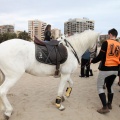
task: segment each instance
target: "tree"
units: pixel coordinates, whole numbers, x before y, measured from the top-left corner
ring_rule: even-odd
[[[11,39],[17,38],[17,37],[16,33],[12,33],[6,32],[8,33],[4,33],[0,34],[0,43],[8,40]]]
[[[4,42],[3,41],[3,37],[1,33],[0,35],[0,43]]]
[[[27,32],[25,31],[20,33],[19,32],[18,38],[23,39],[29,41],[31,41],[31,39]]]

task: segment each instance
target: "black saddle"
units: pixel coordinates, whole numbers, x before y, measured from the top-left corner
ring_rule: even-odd
[[[35,56],[38,61],[43,63],[52,65],[56,65],[56,68],[59,69],[60,64],[64,63],[66,60],[68,55],[66,47],[61,43],[60,42],[56,40],[46,41],[42,41],[35,37],[34,41],[35,43]]]

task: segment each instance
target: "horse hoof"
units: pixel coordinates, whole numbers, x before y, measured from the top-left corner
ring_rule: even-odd
[[[61,105],[59,109],[61,111],[65,110],[65,107]]]
[[[9,120],[9,116],[4,115],[5,120]]]

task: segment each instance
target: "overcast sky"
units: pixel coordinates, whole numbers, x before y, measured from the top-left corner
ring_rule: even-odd
[[[81,18],[85,17],[89,19],[90,20],[94,20],[95,22],[95,31],[102,32],[101,34],[107,34],[108,30],[112,28],[116,28],[118,31],[120,37],[120,0],[18,0],[20,1],[14,0],[0,0],[0,25],[11,24],[15,26],[15,30],[24,30],[28,31],[28,20],[32,20],[37,19],[52,25],[52,28],[57,28],[62,30],[62,34],[64,30],[64,22],[68,21],[68,19],[73,18],[71,19],[77,18]]]

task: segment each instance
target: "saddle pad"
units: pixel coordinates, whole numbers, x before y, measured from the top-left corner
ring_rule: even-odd
[[[42,46],[35,44],[35,56],[38,61],[42,63],[48,64],[52,64],[52,63],[49,58],[48,53],[46,46]]]
[[[54,45],[49,45],[43,46],[35,44],[35,53],[36,59],[40,62],[47,64],[54,65],[61,64],[65,62],[68,56],[66,47],[64,46],[62,45],[64,44]]]

